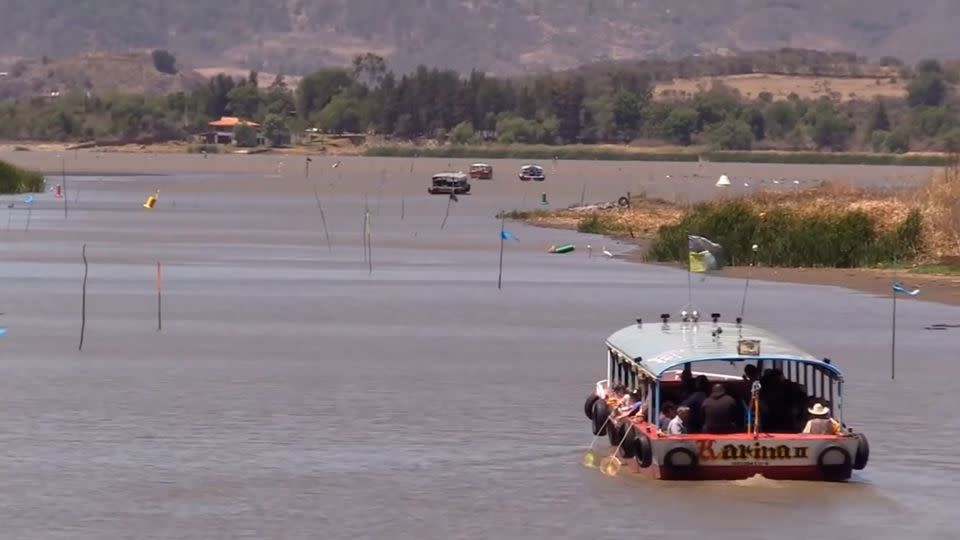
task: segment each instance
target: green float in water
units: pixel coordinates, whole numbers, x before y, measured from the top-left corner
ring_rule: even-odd
[[[548,249],[548,253],[553,253],[562,254],[572,252],[575,250],[575,246],[572,244],[566,244],[558,246],[552,246]]]

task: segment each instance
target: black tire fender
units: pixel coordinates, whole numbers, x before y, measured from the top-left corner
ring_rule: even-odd
[[[608,440],[611,446],[615,448],[619,445],[623,437],[626,428],[622,425],[619,426],[611,420],[607,426],[607,430]]]
[[[592,431],[595,436],[602,436],[607,434],[607,429],[609,426],[607,419],[610,412],[606,404],[603,400],[599,399],[594,402],[592,421]]]
[[[824,478],[829,480],[842,479],[849,477],[852,466],[852,459],[849,452],[841,446],[835,445],[829,445],[821,451],[817,458],[817,466]],[[840,454],[843,459],[842,464],[832,465],[825,464],[825,458],[830,454]]]
[[[618,199],[618,206],[622,208],[627,208],[630,206],[630,202],[628,198],[625,196],[623,196]]]
[[[869,457],[869,444],[865,435],[861,433],[857,433],[853,436],[858,439],[858,446],[853,461],[853,468],[856,470],[862,470],[866,467]]]
[[[677,447],[670,450],[665,454],[663,464],[666,467],[673,470],[687,470],[695,468],[698,464],[698,457],[694,452],[684,447]],[[686,456],[680,459],[689,463],[688,465],[679,465],[675,464],[676,456]]]
[[[646,434],[639,433],[634,440],[633,446],[634,456],[638,464],[642,468],[648,468],[652,463],[653,458],[652,445]]]
[[[622,442],[618,441],[620,445],[620,456],[626,459],[633,458],[635,455],[636,439],[636,428],[629,424],[624,427],[625,432],[623,435]]]
[[[584,412],[587,418],[592,420],[593,418],[594,404],[599,398],[595,393],[591,393],[588,397],[585,402],[584,407]]]

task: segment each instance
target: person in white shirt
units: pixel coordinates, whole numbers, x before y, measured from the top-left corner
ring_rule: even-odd
[[[669,423],[667,429],[667,435],[682,435],[687,434],[687,429],[685,422],[689,419],[690,413],[690,408],[686,406],[680,406],[677,410],[677,414]]]

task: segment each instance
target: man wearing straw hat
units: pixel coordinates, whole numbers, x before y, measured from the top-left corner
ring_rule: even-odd
[[[840,423],[831,417],[829,408],[820,403],[815,404],[807,410],[812,417],[806,424],[802,433],[807,434],[823,434],[838,435],[842,433],[842,427]]]

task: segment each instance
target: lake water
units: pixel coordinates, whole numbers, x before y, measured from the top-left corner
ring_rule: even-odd
[[[192,158],[172,177],[99,182],[96,177],[68,178],[69,219],[51,193],[40,196],[25,233],[26,210],[15,208],[1,246],[5,336],[0,342],[0,518],[3,538],[297,538],[456,539],[633,537],[796,538],[955,538],[960,419],[948,409],[955,402],[960,330],[927,331],[924,325],[960,322],[960,308],[912,300],[898,304],[898,379],[889,380],[890,300],[840,288],[753,282],[746,320],[783,334],[816,355],[829,356],[847,375],[845,420],[872,441],[871,463],[846,485],[770,481],[667,483],[628,475],[611,478],[579,464],[592,437],[581,406],[593,383],[605,374],[603,339],[635,319],[679,310],[687,299],[687,276],[681,271],[588,255],[585,244],[618,252],[628,248],[602,238],[507,224],[520,241],[505,245],[502,291],[497,289],[500,207],[535,206],[544,190],[556,205],[579,200],[583,178],[606,178],[589,185],[597,200],[623,192],[613,163],[582,164],[580,172],[559,173],[541,186],[519,186],[508,163],[494,162],[499,176],[453,204],[441,231],[447,199],[427,196],[423,175],[395,171],[382,182],[377,170],[407,168],[411,160],[352,160],[335,170],[319,160],[305,183],[299,158],[287,158],[287,172],[266,178],[278,159],[255,161],[245,175],[238,157]],[[710,277],[693,283],[694,302],[701,311],[737,315],[743,281]],[[911,182],[921,172],[879,168],[841,168],[849,182]],[[694,165],[630,165],[631,179],[648,176],[669,196],[660,176]],[[372,274],[363,256],[362,236],[363,195],[373,215]],[[83,242],[89,262],[84,348],[79,352]],[[163,262],[163,331],[156,331],[155,261]],[[332,242],[328,250],[312,185],[317,184]],[[822,177],[821,168],[790,168],[782,177]],[[771,173],[727,165],[732,176],[781,176]],[[549,244],[576,243],[572,255],[546,254]],[[139,206],[157,185],[161,200],[152,212]],[[229,176],[212,175],[210,161],[234,168]],[[688,180],[704,198],[711,191]],[[418,162],[421,173],[440,164]]]

